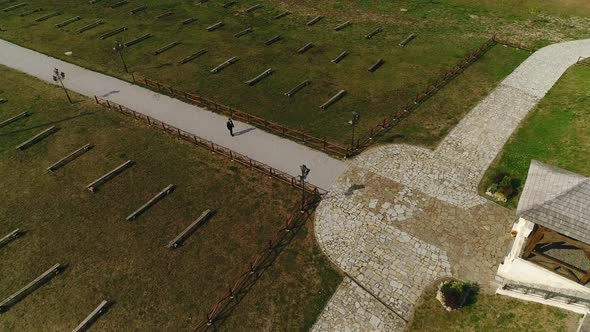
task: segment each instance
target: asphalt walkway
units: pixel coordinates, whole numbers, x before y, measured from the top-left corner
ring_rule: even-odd
[[[330,188],[338,176],[346,170],[347,166],[344,162],[331,157],[326,154],[286,139],[268,133],[244,123],[234,121],[236,126],[234,132],[243,133],[231,138],[226,128],[226,117],[204,109],[103,74],[80,67],[0,39],[0,64],[17,70],[53,84],[52,76],[54,67],[66,73],[65,85],[68,89],[92,98],[96,95],[196,135],[214,142],[294,176],[300,175],[300,164],[306,164],[311,170],[308,179],[310,183],[325,189]]]

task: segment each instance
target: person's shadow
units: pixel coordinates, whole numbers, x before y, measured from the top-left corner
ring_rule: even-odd
[[[257,129],[254,127],[250,127],[252,128],[245,129],[234,133],[234,136],[239,136],[255,130]]]

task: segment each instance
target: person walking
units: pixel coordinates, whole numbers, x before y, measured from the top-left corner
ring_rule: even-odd
[[[233,129],[235,127],[233,122],[231,118],[228,118],[227,124],[226,125],[229,131],[231,136],[233,137],[234,136]]]

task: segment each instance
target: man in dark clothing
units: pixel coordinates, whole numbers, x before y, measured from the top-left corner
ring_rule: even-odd
[[[233,120],[232,122],[231,118],[228,118],[228,120],[227,124],[226,124],[231,136],[233,137],[234,135],[233,131],[234,125]]]

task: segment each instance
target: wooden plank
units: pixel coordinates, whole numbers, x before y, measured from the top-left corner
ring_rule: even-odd
[[[98,318],[101,315],[107,310],[108,302],[107,300],[103,300],[81,323],[71,332],[79,332],[86,331]]]
[[[211,73],[218,73],[222,70],[238,61],[238,58],[236,57],[232,57],[216,67],[211,70]]]
[[[49,14],[36,19],[35,21],[37,22],[41,22],[57,16],[62,15],[62,13],[60,12],[54,12]]]
[[[239,38],[249,33],[253,32],[253,28],[249,27],[239,32],[234,35],[235,38]]]
[[[205,210],[201,215],[201,216],[192,223],[186,228],[176,237],[165,246],[170,249],[175,249],[182,245],[183,242],[201,225],[211,216],[212,212],[211,210]]]
[[[62,167],[72,161],[86,152],[93,148],[93,144],[86,144],[58,161],[47,168],[48,172],[52,172]]]
[[[98,179],[87,185],[87,189],[92,192],[95,192],[96,189],[114,177],[133,165],[133,161],[132,160],[128,160],[114,169],[104,175]]]
[[[123,44],[126,47],[130,47],[148,39],[152,37],[152,35],[150,34],[146,34],[142,36],[130,41]]]
[[[18,150],[22,150],[26,149],[37,142],[57,131],[57,128],[54,126],[52,126],[48,128],[39,133],[28,140],[22,143],[15,148]]]
[[[126,31],[127,29],[126,27],[122,27],[120,28],[106,32],[99,36],[100,39],[103,40],[113,36],[122,32]]]
[[[57,28],[61,28],[66,26],[74,22],[81,20],[81,16],[78,16],[74,17],[62,22],[55,25]]]
[[[17,228],[0,239],[0,248],[12,241],[16,239],[22,235],[22,234],[21,230]]]
[[[349,53],[348,51],[344,51],[338,55],[335,59],[331,60],[331,62],[337,64],[347,56],[349,55]]]
[[[178,41],[174,41],[174,42],[168,44],[160,48],[153,52],[153,55],[158,55],[167,51],[171,49],[176,46],[182,44]]]
[[[10,296],[0,303],[0,312],[5,312],[12,306],[38,287],[44,282],[58,274],[61,270],[62,266],[58,263],[53,266],[46,271],[24,287],[15,293]]]
[[[346,90],[340,90],[339,92],[326,102],[322,105],[321,104],[320,109],[325,110],[332,105],[338,101],[346,95]]]
[[[179,65],[188,63],[189,62],[199,57],[207,52],[207,50],[201,50],[188,56],[182,59],[179,63]]]
[[[40,12],[44,10],[43,8],[37,8],[35,9],[34,9],[24,12],[18,15],[21,17],[24,17],[35,13]]]
[[[324,18],[324,16],[317,16],[315,17],[306,23],[307,26],[312,26],[316,24],[318,22]]]
[[[173,191],[175,187],[173,184],[170,184],[146,203],[127,217],[126,220],[129,221],[134,220],[155,204]]]
[[[101,20],[98,21],[94,22],[87,25],[83,27],[78,30],[78,33],[82,33],[89,30],[93,29],[105,23]]]
[[[0,122],[0,128],[1,128],[21,119],[26,117],[30,115],[30,113],[28,112],[23,112],[2,122]]]
[[[339,25],[334,28],[335,31],[339,31],[353,24],[349,21],[347,21]]]
[[[273,72],[272,68],[269,68],[257,76],[251,79],[244,82],[246,84],[250,86],[252,86],[256,84],[273,73]]]
[[[218,22],[214,24],[208,27],[207,26],[207,31],[210,32],[212,32],[224,26],[224,23],[222,22]]]
[[[254,5],[248,8],[243,12],[248,13],[249,13],[254,11],[260,8],[262,8],[262,5],[260,4],[256,4],[258,5]]]
[[[8,12],[16,9],[21,8],[28,5],[27,3],[21,3],[19,4],[13,5],[3,9],[4,12]]]
[[[304,81],[293,88],[286,93],[284,94],[288,97],[291,97],[297,93],[299,91],[305,87],[311,84],[311,82],[310,80],[306,80]]]
[[[416,35],[413,33],[412,33],[401,42],[400,42],[399,46],[401,47],[405,47],[409,42],[416,38]]]

